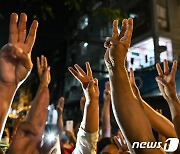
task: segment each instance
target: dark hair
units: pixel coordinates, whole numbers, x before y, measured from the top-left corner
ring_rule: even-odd
[[[102,138],[102,139],[98,141],[97,146],[97,154],[101,154],[100,153],[107,145],[114,144],[116,145],[114,141],[113,137],[104,137],[106,138]]]

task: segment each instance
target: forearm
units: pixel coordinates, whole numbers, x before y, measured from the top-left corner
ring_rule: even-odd
[[[85,103],[84,112],[82,121],[81,126],[84,130],[85,131],[88,133],[93,133],[98,131],[99,127],[99,108],[98,99],[94,99],[96,100],[90,100],[90,103],[88,102]]]
[[[63,116],[61,115],[63,114],[59,115],[57,123],[57,126],[59,131],[60,137],[62,133],[62,132],[64,129]]]
[[[37,93],[36,94],[35,99],[33,101],[32,106],[27,117],[26,121],[31,123],[33,125],[38,129],[44,129],[45,123],[47,119],[48,111],[49,100],[50,98],[49,94],[49,90],[47,86],[44,86],[40,85]]]
[[[144,101],[142,101],[142,104],[145,112],[150,122],[153,129],[167,138],[172,137],[177,137],[174,127],[173,123],[164,116],[160,114],[157,112]]]
[[[110,102],[104,102],[104,104],[102,112],[102,137],[111,137],[111,130],[110,115]]]
[[[73,134],[70,138],[73,143],[76,144],[77,140],[74,134]]]
[[[0,107],[1,105],[0,114],[0,139],[1,139],[3,131],[6,121],[7,117],[8,117],[8,113],[11,106],[12,101],[15,94],[16,93],[17,85],[4,85],[0,83]]]
[[[174,122],[174,128],[175,126],[176,133],[179,139],[180,139],[180,126],[179,128],[180,124],[180,102],[178,98],[174,100],[173,99],[170,103],[170,100],[168,103],[170,108],[173,124]]]
[[[152,134],[152,132],[150,124],[142,108],[135,97],[133,93],[128,79],[128,75],[126,69],[124,65],[120,65],[120,67],[113,69],[110,73],[110,79],[112,95],[112,100],[113,110],[115,114],[116,121],[118,122],[119,127],[121,127],[126,137],[130,142],[131,144],[135,141],[153,141],[155,140]]]

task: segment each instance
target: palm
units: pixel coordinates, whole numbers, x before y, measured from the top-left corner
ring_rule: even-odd
[[[169,89],[171,86],[172,90],[171,88],[172,91],[175,87],[175,82],[173,78],[172,79],[172,75],[164,75],[163,77],[166,82],[169,83],[170,87],[166,88],[168,87],[164,86],[164,90],[167,96],[168,95],[172,95],[169,93]]]
[[[126,57],[127,51],[128,53],[128,47],[129,49],[132,33],[133,25],[133,21],[130,17],[130,19],[125,19],[123,20],[120,35],[118,32],[118,21],[116,20],[114,20],[113,25],[113,32],[112,37],[108,37],[107,36],[106,41],[104,45],[106,49],[107,48],[105,55],[105,61],[108,68],[114,67],[114,65],[115,63],[124,62]]]
[[[164,75],[163,77],[165,81],[166,79],[166,82],[171,83],[173,83],[173,79],[171,74],[169,75]]]
[[[89,63],[86,63],[86,67],[87,73],[84,72],[80,66],[76,64],[75,67],[77,71],[76,71],[71,67],[70,66],[69,70],[74,76],[81,84],[84,89],[86,89],[86,86],[87,88],[89,82],[92,80],[93,80],[92,72],[90,67]]]
[[[176,89],[175,76],[177,69],[177,61],[174,61],[173,64],[171,72],[169,70],[168,61],[166,60],[165,59],[163,63],[164,65],[164,71],[162,71],[161,66],[158,64],[156,64],[156,66],[158,73],[159,76],[156,79],[158,83],[159,88],[161,92],[165,99],[169,99],[175,97],[176,97]]]
[[[27,56],[27,62],[29,66],[29,68],[26,68],[23,63],[23,62],[14,57],[13,53],[8,52],[9,48],[13,48],[14,47],[10,47],[8,43],[6,46],[1,49],[0,64],[0,78],[6,83],[16,83],[24,79],[28,73],[31,69],[32,67],[32,63],[30,59],[30,56]],[[23,50],[24,50],[23,47],[18,47]]]
[[[48,86],[51,80],[50,70],[50,66],[48,66],[48,63],[46,57],[45,58],[42,54],[41,56],[41,60],[38,56],[37,59],[37,69],[41,84],[47,86]]]
[[[9,43],[2,47],[0,51],[0,80],[4,82],[4,83],[13,84],[17,84],[21,81],[25,79],[28,74],[28,73],[32,68],[31,56],[31,52],[35,39],[37,27],[37,21],[34,21],[29,32],[29,34],[26,39],[26,22],[27,18],[25,14],[21,14],[19,25],[17,28],[17,22],[18,18],[17,14],[13,13],[11,16],[10,24],[10,28]]]
[[[86,88],[88,84],[92,79],[92,77],[90,77],[86,75],[87,76],[77,76],[79,77],[79,81],[80,81],[84,88]]]

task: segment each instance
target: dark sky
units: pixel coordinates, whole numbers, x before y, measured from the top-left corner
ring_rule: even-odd
[[[8,39],[9,29],[9,23],[10,15],[13,11],[19,14],[22,12],[26,13],[28,17],[27,27],[29,28],[31,23],[33,19],[37,19],[39,23],[39,27],[38,28],[36,41],[32,53],[32,58],[34,65],[33,71],[31,76],[29,80],[38,83],[37,79],[34,80],[34,76],[36,76],[36,57],[42,54],[47,56],[49,64],[50,64],[51,68],[52,81],[50,87],[53,94],[55,90],[57,95],[62,94],[63,87],[64,81],[65,63],[66,53],[66,45],[68,37],[71,33],[74,21],[69,19],[72,18],[72,11],[68,10],[70,9],[64,5],[64,1],[58,0],[33,0],[29,1],[25,0],[8,0],[4,1],[0,0],[0,45],[2,46],[7,43]]]
[[[2,35],[0,43],[6,41],[8,36],[7,34],[10,14],[13,12],[20,14],[21,12],[25,12],[28,16],[28,25],[30,25],[33,19],[34,18],[35,18],[39,21],[39,25],[35,47],[40,52],[44,50],[50,50],[57,47],[59,42],[63,41],[66,39],[67,33],[67,25],[69,21],[69,17],[71,16],[71,11],[68,10],[68,7],[65,7],[63,1],[54,0],[52,1],[47,1],[47,0],[43,2],[42,0],[32,0],[32,2],[30,2],[23,0],[7,0],[3,2],[0,2],[0,13],[2,17],[0,20],[1,24],[0,28],[1,26],[0,32]],[[52,9],[52,17],[50,12],[48,12],[48,9]]]

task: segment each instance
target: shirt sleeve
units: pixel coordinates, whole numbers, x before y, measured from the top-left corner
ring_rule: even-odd
[[[96,154],[97,150],[98,133],[98,131],[93,133],[89,133],[85,132],[80,126],[79,131],[77,135],[77,139],[76,146],[73,152],[73,154]]]

